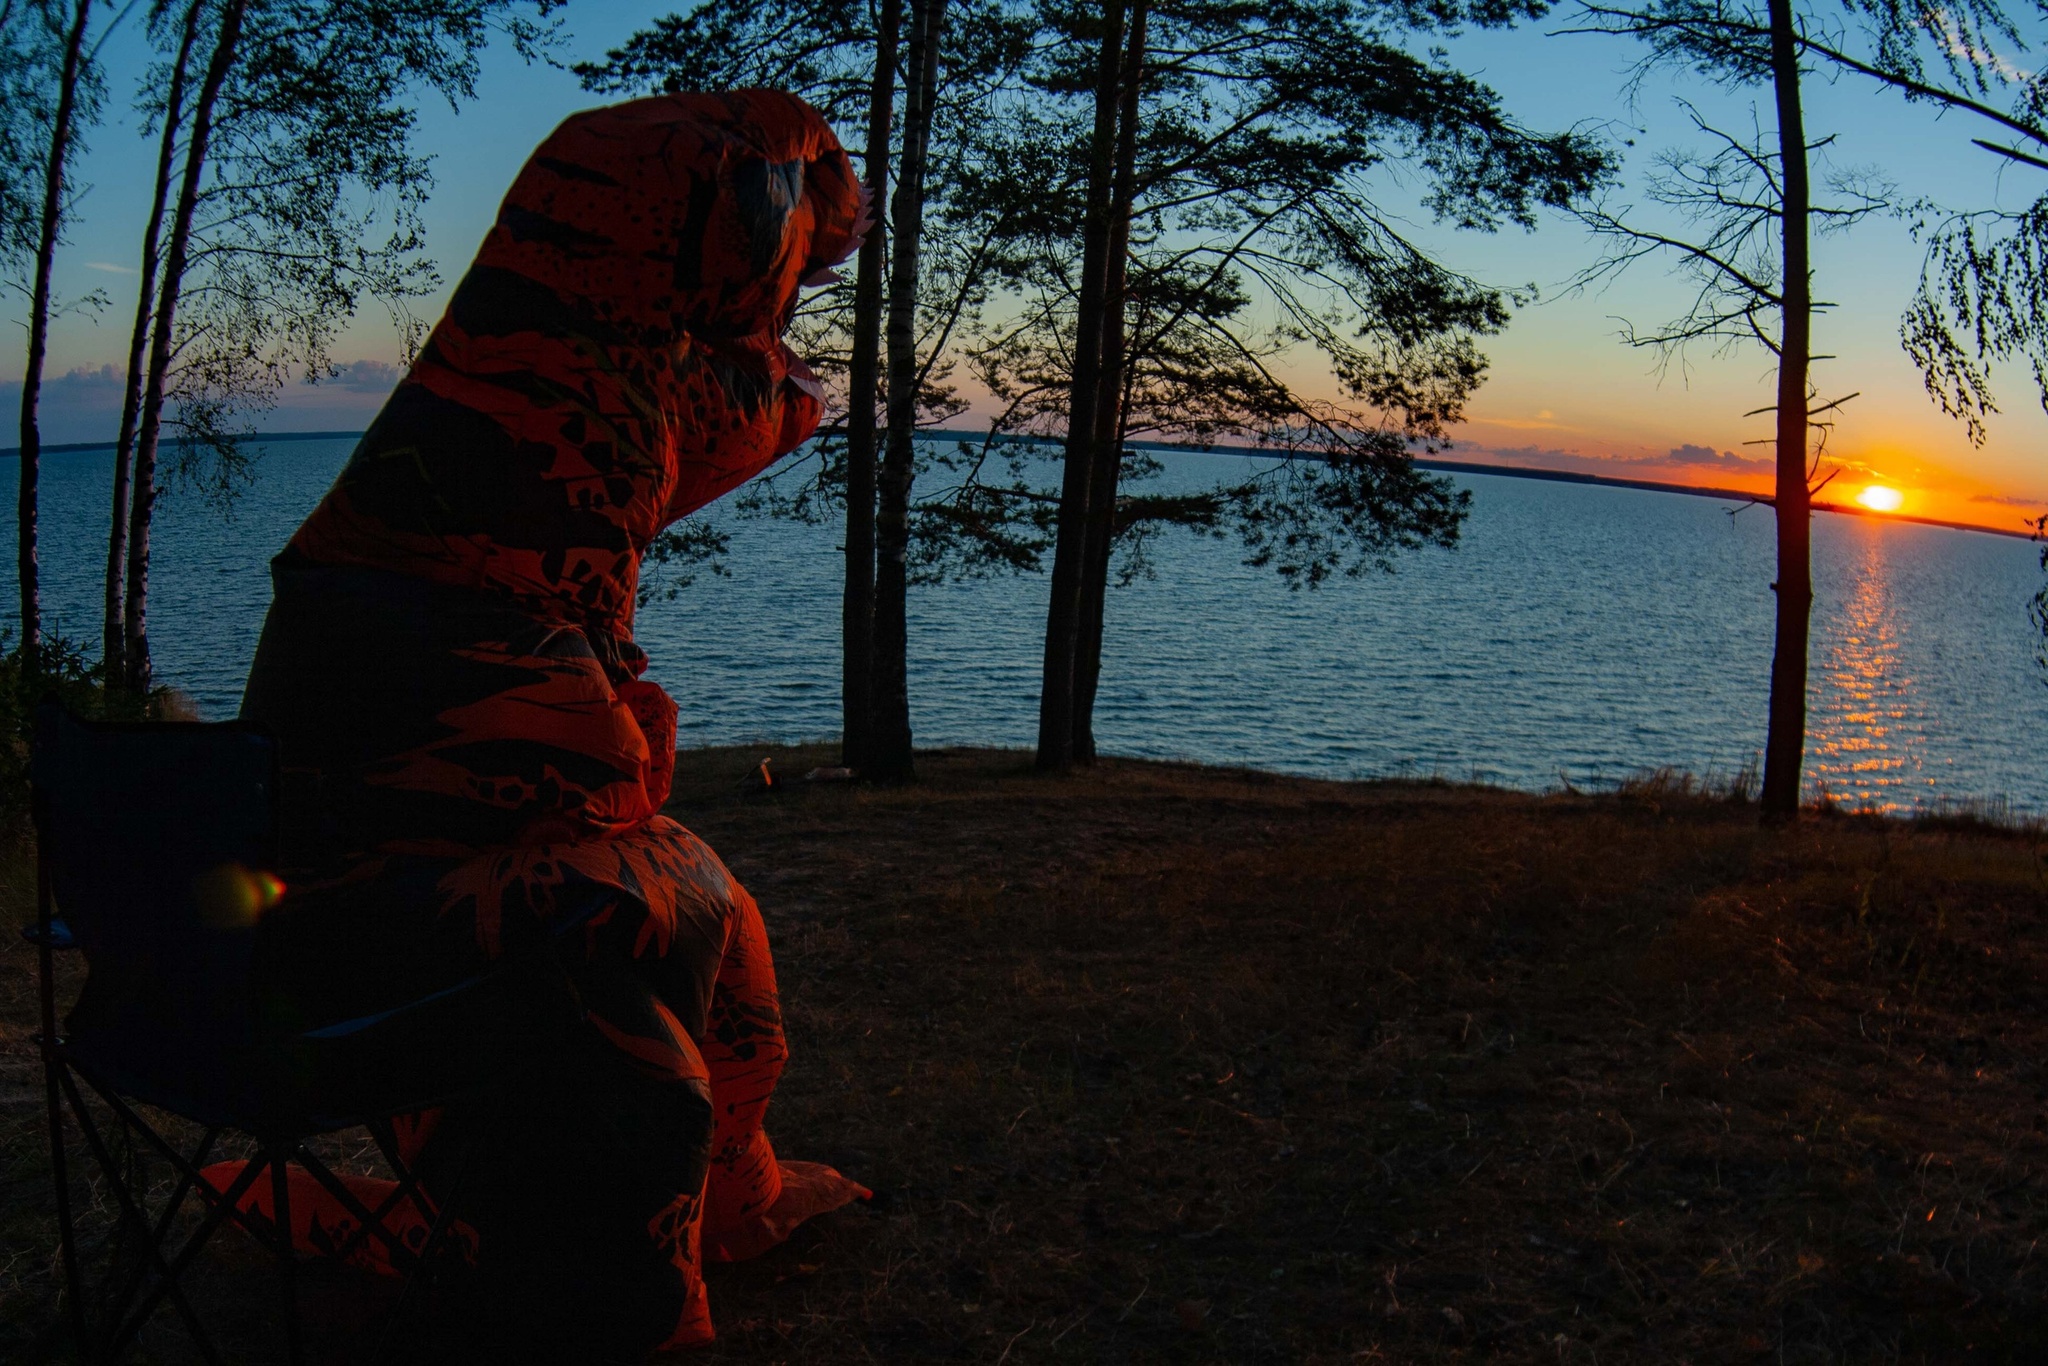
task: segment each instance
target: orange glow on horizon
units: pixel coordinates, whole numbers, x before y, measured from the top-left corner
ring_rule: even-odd
[[[1866,509],[1881,512],[1897,512],[1903,504],[1903,495],[1899,490],[1885,486],[1873,484],[1864,488],[1855,500]]]

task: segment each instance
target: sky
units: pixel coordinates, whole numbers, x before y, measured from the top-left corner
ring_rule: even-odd
[[[1434,225],[1418,212],[1407,220],[1416,240],[1453,266],[1496,285],[1535,286],[1537,300],[1483,346],[1492,363],[1450,457],[1763,492],[1769,483],[1768,415],[1743,416],[1773,401],[1771,359],[1757,347],[1696,348],[1673,364],[1621,343],[1624,322],[1653,327],[1682,311],[1688,287],[1663,261],[1649,260],[1598,288],[1570,288],[1601,251],[1577,222],[1553,214],[1534,232],[1469,233]],[[1815,245],[1816,295],[1835,305],[1817,319],[1815,382],[1828,399],[1855,392],[1828,439],[1828,464],[1841,470],[1824,497],[1848,501],[1871,482],[1900,489],[1903,513],[2010,529],[2048,509],[2048,419],[2024,370],[1999,375],[2002,406],[1981,449],[1933,405],[1899,344],[1898,323],[1920,270],[1921,250],[1902,221],[1874,219]],[[60,298],[105,290],[115,302],[97,316],[72,310],[54,325],[44,411],[45,441],[110,441],[116,421],[138,246],[154,151],[125,102],[146,57],[138,37],[117,34],[108,44],[109,116],[93,133],[81,176],[87,187],[56,272]],[[1504,33],[1467,34],[1445,45],[1453,62],[1496,88],[1513,115],[1535,128],[1586,127],[1627,143],[1619,198],[1639,201],[1643,173],[1657,150],[1689,145],[1684,98],[1722,124],[1748,121],[1751,100],[1663,74],[1627,96],[1635,46],[1617,38],[1561,34],[1555,21]],[[477,99],[456,111],[436,102],[422,108],[419,145],[436,156],[437,187],[426,213],[429,252],[441,266],[442,292],[417,306],[431,319],[492,221],[501,195],[527,154],[563,116],[596,102],[567,71],[525,64],[502,47],[487,56]],[[1837,137],[1828,153],[1836,165],[1879,168],[1906,193],[1966,207],[2022,207],[2037,195],[2047,174],[2012,166],[1970,145],[1982,124],[1900,101],[1853,79],[1806,82],[1809,135]],[[264,430],[356,430],[365,425],[399,375],[399,336],[375,310],[351,324],[336,351],[344,373],[320,386],[292,385]],[[566,60],[598,55],[670,5],[570,0]],[[19,349],[0,357],[0,421],[14,431],[23,361]],[[1413,185],[1389,182],[1388,204],[1412,202]]]

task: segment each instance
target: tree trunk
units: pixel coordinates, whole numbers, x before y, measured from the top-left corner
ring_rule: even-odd
[[[1083,259],[1078,291],[1076,332],[1063,477],[1048,611],[1036,764],[1040,771],[1063,772],[1073,763],[1076,665],[1083,600],[1089,507],[1101,379],[1104,304],[1108,256],[1119,71],[1124,22],[1123,0],[1104,0],[1083,234]]]
[[[843,597],[842,764],[860,771],[871,766],[873,711],[870,699],[874,662],[876,569],[877,409],[886,240],[884,228],[901,0],[881,0],[865,157],[866,178],[875,222],[861,248],[857,261],[850,373],[846,467],[845,583]]]
[[[888,439],[879,476],[876,521],[877,559],[870,705],[872,722],[868,775],[879,782],[902,783],[915,778],[907,685],[907,556],[909,495],[913,477],[918,372],[915,329],[928,145],[946,0],[913,0],[900,166],[893,204],[893,252],[887,325],[888,361]]]
[[[146,357],[160,254],[160,231],[169,193],[189,62],[197,36],[202,6],[195,0],[188,7],[177,56],[170,74],[151,208],[146,220],[139,269],[137,302],[127,366],[123,409],[114,458],[110,525],[104,594],[102,673],[108,687],[122,686],[127,680],[123,607],[130,509],[130,474],[143,393]]]
[[[228,0],[195,107],[178,202],[166,248],[149,354],[149,365],[142,403],[131,500],[127,574],[127,598],[124,608],[125,660],[129,688],[138,695],[147,693],[153,681],[146,631],[146,617],[151,521],[156,494],[154,474],[175,330],[175,316],[188,257],[191,230],[203,178],[214,108],[235,58],[247,0]]]
[[[1799,805],[1805,731],[1809,624],[1812,596],[1810,561],[1810,494],[1807,469],[1811,299],[1808,227],[1810,200],[1807,148],[1803,134],[1797,42],[1790,0],[1768,0],[1783,191],[1782,217],[1783,297],[1776,413],[1776,519],[1778,560],[1776,630],[1761,806],[1766,822],[1795,820]]]
[[[1147,0],[1134,0],[1123,64],[1109,239],[1106,252],[1102,353],[1083,567],[1082,603],[1077,635],[1072,726],[1074,762],[1091,765],[1096,755],[1091,716],[1099,683],[1108,573],[1114,539],[1124,431],[1127,365],[1126,310],[1129,239],[1135,195],[1135,162],[1143,64],[1146,53]]]
[[[38,545],[38,492],[40,450],[39,395],[47,354],[52,272],[64,206],[64,183],[91,0],[76,0],[72,21],[67,33],[47,162],[36,266],[32,288],[28,351],[21,398],[18,506],[18,575],[22,653],[31,671],[39,668],[41,644]]]

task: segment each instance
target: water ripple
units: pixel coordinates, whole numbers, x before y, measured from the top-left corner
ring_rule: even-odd
[[[1761,752],[1771,633],[1772,528],[1768,511],[1654,492],[1468,476],[1475,509],[1461,548],[1407,557],[1399,571],[1294,594],[1213,538],[1164,536],[1152,551],[1158,573],[1111,594],[1097,722],[1107,752],[1247,765],[1313,775],[1445,774],[1532,788],[1610,782],[1655,766],[1730,775]],[[2016,540],[1871,519],[1817,518],[1808,786],[1854,806],[1891,810],[1977,799],[2048,813],[2048,778],[2028,742],[2048,724],[2048,693],[2034,664],[2026,606],[2037,581],[2033,547]],[[838,731],[839,556],[832,531],[718,516],[733,541],[732,579],[702,578],[677,601],[648,608],[638,629],[657,678],[681,704],[684,744],[822,738]],[[232,523],[173,494],[161,513],[151,617],[159,670],[215,717],[233,714],[269,593],[265,563],[332,480],[349,442],[280,443],[264,454],[261,478]],[[1034,740],[1045,585],[1036,577],[917,589],[911,607],[912,692],[918,743],[1028,746]],[[109,457],[90,451],[48,457],[44,493],[46,611],[73,637],[96,637]],[[1170,457],[1167,484],[1194,487],[1242,463],[1232,456]],[[12,525],[0,529],[0,555],[13,559]]]

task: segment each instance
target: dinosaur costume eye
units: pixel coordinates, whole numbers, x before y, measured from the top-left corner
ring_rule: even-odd
[[[803,195],[804,163],[798,160],[773,163],[752,157],[740,164],[733,175],[735,206],[749,239],[749,264],[757,274],[767,275],[784,251],[789,221]]]

